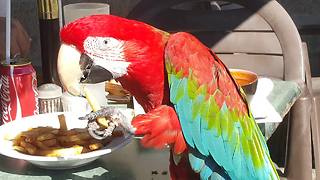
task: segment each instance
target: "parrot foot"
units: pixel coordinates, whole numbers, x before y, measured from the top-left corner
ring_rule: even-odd
[[[91,136],[96,139],[101,140],[111,136],[114,129],[116,128],[116,124],[112,122],[109,123],[109,125],[106,129],[100,130],[100,127],[96,121],[93,121],[88,123],[88,131]]]
[[[129,118],[128,113],[124,112],[128,110],[114,107],[107,107],[94,112],[90,113],[83,117],[78,118],[81,120],[88,120],[88,131],[90,135],[94,138],[99,140],[104,139],[111,136],[113,131],[117,126],[121,126],[124,130],[134,135],[135,129],[131,124],[132,116],[130,114]],[[100,117],[104,117],[106,118],[110,121],[107,128],[103,129],[99,125],[96,121],[97,118],[102,118]]]

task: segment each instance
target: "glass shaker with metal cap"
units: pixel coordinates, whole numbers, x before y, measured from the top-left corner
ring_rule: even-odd
[[[39,110],[40,114],[46,113],[57,112],[61,112],[62,110],[61,95],[62,97],[62,88],[56,84],[48,83],[49,84],[44,84],[38,87]]]

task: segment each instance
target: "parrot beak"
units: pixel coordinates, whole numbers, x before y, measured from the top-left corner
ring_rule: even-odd
[[[57,63],[59,77],[62,84],[67,91],[72,94],[78,96],[82,95],[81,90],[81,83],[97,83],[107,81],[113,79],[112,73],[100,66],[94,64],[92,59],[86,54],[82,54],[74,47],[66,44],[62,44],[59,51]]]
[[[80,68],[79,64],[81,53],[74,47],[69,45],[63,44],[62,44],[59,51],[57,63],[57,67],[59,76],[59,78],[64,88],[70,93],[74,95],[79,96],[81,95],[81,88],[80,81],[83,74]]]
[[[113,74],[104,68],[98,65],[96,65],[94,64],[92,59],[87,55],[86,54],[82,54],[80,58],[80,69],[82,70],[83,74],[83,76],[80,81],[83,83],[90,83],[92,84],[107,81],[113,79]]]

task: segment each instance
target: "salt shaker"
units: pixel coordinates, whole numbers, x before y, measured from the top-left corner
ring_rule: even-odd
[[[44,84],[38,87],[38,92],[39,92],[38,96],[39,102],[39,110],[40,114],[47,113],[57,112],[61,112],[62,110],[61,98],[62,94],[62,88],[56,84],[48,83],[49,84]]]
[[[91,112],[92,110],[88,102],[85,97],[74,96],[68,93],[69,92],[64,92],[61,98],[63,110],[65,112],[73,112],[78,115],[81,116],[83,116]]]

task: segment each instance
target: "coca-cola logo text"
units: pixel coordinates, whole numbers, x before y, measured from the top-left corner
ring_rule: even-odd
[[[11,119],[9,114],[10,108],[9,110],[10,98],[9,84],[9,80],[8,76],[1,75],[1,79],[0,79],[2,84],[1,87],[0,91],[1,103],[2,121],[4,123],[9,122]]]
[[[40,114],[39,113],[38,97],[37,82],[37,80],[36,73],[33,73],[32,76],[32,89],[34,93],[35,99],[35,104],[34,115]]]

